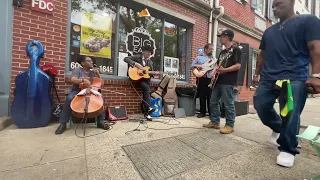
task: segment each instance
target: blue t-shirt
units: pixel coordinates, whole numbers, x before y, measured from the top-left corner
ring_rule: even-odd
[[[285,79],[306,81],[309,77],[309,66],[310,60],[309,51],[307,43],[314,40],[320,40],[320,20],[316,16],[310,15],[299,15],[282,23],[282,29],[280,22],[270,27],[264,32],[260,46],[260,49],[264,51],[264,64],[261,72],[260,79],[263,80],[280,80]]]

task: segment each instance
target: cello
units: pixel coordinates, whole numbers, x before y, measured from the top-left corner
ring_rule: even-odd
[[[51,81],[50,77],[39,68],[40,59],[44,54],[44,47],[38,40],[32,40],[27,43],[26,47],[26,51],[27,55],[30,59],[29,64],[30,64],[29,68],[25,71],[19,74],[15,79],[15,84],[14,97],[11,108],[11,116],[15,124],[20,128],[32,128],[43,127],[47,125],[50,120],[51,116],[52,106],[52,100],[50,95],[51,87]]]
[[[93,76],[91,72],[90,73],[90,78],[83,78],[91,81],[91,86],[86,88],[82,86],[83,87],[80,86],[81,90],[75,97],[72,101],[70,105],[73,114],[77,117],[85,120],[85,124],[84,135],[85,136],[87,120],[89,118],[93,118],[98,116],[103,110],[104,101],[102,95],[100,94],[102,85],[102,81],[100,78],[94,77]]]

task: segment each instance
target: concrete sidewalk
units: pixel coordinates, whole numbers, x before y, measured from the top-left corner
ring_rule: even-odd
[[[316,156],[313,150],[308,143],[302,142],[301,154],[297,156],[295,166],[291,169],[276,166],[277,149],[266,142],[272,132],[262,124],[255,113],[244,116],[237,117],[235,133],[228,135],[222,135],[216,130],[202,129],[202,124],[208,122],[207,118],[200,119],[193,117],[186,118],[175,121],[169,118],[161,118],[140,126],[138,131],[127,134],[125,133],[138,127],[139,122],[129,121],[119,121],[114,125],[112,130],[99,135],[85,138],[78,138],[75,134],[76,123],[62,135],[53,135],[58,124],[54,123],[44,128],[30,129],[18,129],[14,124],[0,132],[0,180],[40,180],[44,179],[51,180],[59,180],[88,179],[93,180],[116,179],[122,180],[157,179],[215,179],[220,180],[241,179],[299,180],[308,179],[320,175],[320,158]],[[301,122],[305,125],[311,124],[320,126],[319,118],[320,98],[313,98],[308,100]],[[88,135],[102,132],[91,124],[87,130]],[[82,135],[81,125],[77,134]]]

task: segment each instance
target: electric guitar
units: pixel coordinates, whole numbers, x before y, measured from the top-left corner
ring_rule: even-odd
[[[220,54],[219,58],[219,62],[218,66],[215,66],[213,70],[213,76],[211,77],[211,81],[209,85],[208,86],[208,87],[213,88],[214,88],[220,74],[220,72],[217,72],[217,68],[218,69],[221,67],[225,67],[228,60],[232,55],[233,53],[233,47],[229,49],[226,53]]]
[[[202,77],[209,71],[213,69],[214,69],[213,66],[214,65],[215,65],[217,61],[212,59],[210,59],[210,60],[199,66],[203,67],[200,69],[196,68],[198,67],[193,68],[192,72],[197,78],[201,78]]]
[[[150,75],[151,74],[165,74],[165,73],[157,71],[150,71],[149,72],[150,68],[149,66],[147,66],[143,67],[143,70],[142,70],[136,67],[129,67],[128,72],[129,78],[134,81],[137,81],[143,79],[147,79],[151,78]]]

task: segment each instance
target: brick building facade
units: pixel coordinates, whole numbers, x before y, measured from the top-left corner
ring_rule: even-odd
[[[137,26],[142,26],[149,31],[157,47],[153,61],[159,61],[156,70],[165,70],[166,66],[163,58],[170,57],[172,61],[178,60],[178,68],[174,69],[180,77],[178,81],[178,86],[185,86],[195,83],[195,78],[189,70],[190,64],[198,54],[198,49],[208,42],[209,26],[209,17],[213,8],[213,21],[221,10],[215,7],[213,0],[211,9],[209,0],[186,1],[180,0],[136,0],[132,1],[118,0],[98,0],[88,1],[72,0],[55,0],[52,14],[36,11],[31,7],[34,0],[25,0],[22,7],[16,7],[10,2],[5,6],[8,18],[7,22],[10,27],[10,17],[12,21],[12,28],[8,27],[6,34],[12,33],[12,53],[8,54],[7,61],[11,64],[10,80],[10,94],[5,94],[12,102],[15,85],[14,79],[21,71],[25,71],[29,66],[29,59],[26,55],[25,48],[28,41],[32,39],[38,40],[45,46],[45,55],[39,64],[53,64],[58,70],[56,82],[62,100],[71,87],[66,80],[72,69],[77,66],[75,60],[79,53],[79,47],[80,41],[76,41],[78,34],[74,35],[75,31],[79,26],[79,18],[82,12],[98,13],[101,17],[106,16],[112,25],[110,31],[111,45],[108,56],[97,58],[97,66],[106,71],[103,77],[105,81],[105,88],[102,92],[106,99],[106,105],[125,105],[129,113],[139,113],[141,101],[133,89],[127,77],[121,76],[121,60],[126,52],[126,48],[123,44],[125,36]],[[225,12],[223,16],[219,18],[219,28],[227,27],[235,30],[235,42],[249,44],[250,49],[244,77],[244,82],[239,96],[239,100],[252,100],[253,93],[249,89],[255,53],[258,48],[263,29],[270,25],[267,15],[259,15],[250,2],[234,0],[222,0],[219,5],[224,7]],[[151,15],[150,19],[143,20],[136,17],[137,13],[147,7]],[[116,94],[111,91],[126,93],[126,96]],[[158,82],[160,78],[151,83],[154,88]],[[217,51],[221,48],[218,42]],[[152,26],[148,25],[144,22],[149,22]],[[95,1],[97,4],[89,4]],[[215,28],[212,22],[213,31]],[[265,7],[267,11],[267,2]],[[174,49],[172,53],[170,49]]]
[[[27,42],[32,39],[39,40],[45,47],[45,57],[40,61],[40,65],[47,64],[54,65],[58,70],[58,74],[56,80],[56,84],[62,100],[71,87],[66,81],[68,75],[71,71],[70,64],[70,60],[68,48],[70,48],[70,21],[70,9],[71,2],[64,0],[58,0],[54,1],[54,9],[52,15],[41,12],[35,11],[31,9],[32,0],[25,0],[22,7],[14,7],[13,12],[12,57],[11,84],[10,99],[13,100],[13,91],[15,87],[14,79],[20,72],[25,71],[29,66],[29,59],[26,54],[25,49]],[[120,2],[120,6],[127,8],[134,6],[135,13],[147,7],[151,15],[164,21],[168,20],[172,25],[176,21],[181,21],[176,24],[181,24],[188,23],[188,26],[182,27],[187,29],[185,53],[190,52],[186,57],[190,57],[183,64],[185,73],[189,67],[191,60],[195,58],[197,54],[197,48],[201,47],[207,42],[208,26],[209,17],[205,15],[195,12],[175,2],[166,0],[156,0],[151,2],[145,1],[137,1],[126,4],[126,1],[109,1],[115,3]],[[118,77],[114,75],[104,75],[105,83],[105,89],[103,89],[103,94],[106,99],[106,105],[125,105],[129,113],[139,113],[141,101],[133,89],[128,78]],[[185,79],[178,82],[178,86],[183,86],[195,81],[195,77],[190,77],[190,75],[186,75]],[[116,94],[111,91],[126,93],[126,96]],[[152,84],[154,88],[160,80],[155,80]],[[161,18],[162,14],[168,19]],[[184,74],[191,74],[189,71]]]

